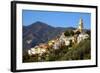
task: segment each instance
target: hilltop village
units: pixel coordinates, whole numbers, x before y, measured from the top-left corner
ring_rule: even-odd
[[[48,53],[50,49],[56,50],[55,51],[59,49],[64,49],[60,47],[64,46],[69,47],[72,45],[79,44],[81,41],[86,39],[89,38],[89,35],[83,31],[84,27],[83,24],[83,20],[84,19],[80,18],[79,22],[78,26],[79,25],[77,29],[71,31],[72,33],[73,34],[69,36],[67,32],[65,33],[66,32],[61,33],[59,37],[53,39],[48,41],[49,42],[44,43],[40,43],[40,44],[35,46],[35,47],[30,48],[30,50],[28,50],[28,55],[33,56],[39,54],[37,55],[41,56],[46,53]]]

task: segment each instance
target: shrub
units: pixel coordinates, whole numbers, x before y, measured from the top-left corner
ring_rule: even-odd
[[[73,36],[74,34],[73,30],[66,30],[64,34],[66,36]]]
[[[64,60],[77,60],[90,59],[91,57],[91,49],[90,40],[85,40],[81,42],[75,46],[70,49],[61,59]]]

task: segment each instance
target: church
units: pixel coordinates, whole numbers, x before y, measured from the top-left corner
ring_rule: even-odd
[[[73,32],[75,33],[79,32],[82,33],[84,28],[82,27],[84,27],[83,24],[83,19],[81,17],[79,21],[79,25],[78,28]]]
[[[75,33],[74,37],[76,41],[75,43],[78,42],[76,43],[80,43],[80,41],[81,41],[88,38],[90,36],[88,34],[84,32],[84,29],[83,20],[84,19],[80,18],[79,23],[79,25],[77,29],[75,30],[74,31],[74,35]]]

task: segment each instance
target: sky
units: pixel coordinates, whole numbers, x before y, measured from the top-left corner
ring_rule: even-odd
[[[39,21],[43,22],[51,26],[56,27],[78,27],[79,23],[78,25],[79,21],[79,19],[82,18],[83,20],[84,28],[86,29],[90,29],[91,27],[91,14],[89,13],[84,13],[80,12],[82,13],[78,12],[60,12],[56,11],[58,12],[54,11],[44,11],[30,10],[23,10],[22,13],[22,24],[25,26],[31,25],[31,24],[36,22]]]

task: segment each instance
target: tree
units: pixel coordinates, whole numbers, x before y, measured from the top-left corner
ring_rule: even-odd
[[[80,33],[80,31],[76,31],[78,32],[74,33],[79,35]]]
[[[73,30],[66,30],[64,34],[66,36],[73,36],[74,34]]]
[[[80,43],[75,46],[74,46],[70,49],[68,51],[65,55],[61,57],[61,60],[81,60],[90,59],[91,57],[91,45],[89,44],[91,44],[90,40],[86,39],[88,40],[84,40],[80,42]]]

